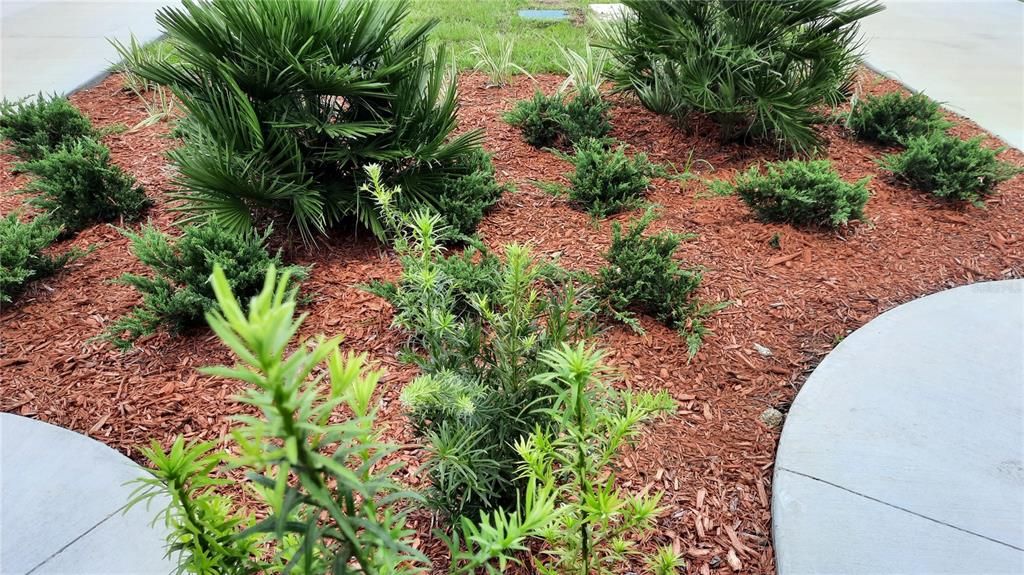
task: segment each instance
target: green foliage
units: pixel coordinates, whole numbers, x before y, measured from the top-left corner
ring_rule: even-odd
[[[80,252],[70,251],[58,256],[54,256],[43,253],[56,239],[62,233],[62,228],[45,217],[37,217],[27,222],[22,222],[14,212],[0,219],[0,303],[9,303],[22,291],[29,282],[51,275],[60,269],[70,261],[81,256]]]
[[[981,146],[981,136],[966,141],[939,133],[928,136],[919,136],[906,141],[907,148],[902,154],[888,155],[879,162],[884,169],[892,172],[915,188],[933,194],[940,199],[966,201],[981,206],[985,197],[994,193],[996,185],[1024,171],[1024,169],[997,159],[997,155],[1004,149],[993,150]]]
[[[746,172],[739,175],[733,184],[718,182],[712,184],[712,190],[718,193],[737,193],[759,218],[766,221],[800,225],[837,227],[846,224],[849,220],[863,218],[863,208],[870,195],[866,185],[870,178],[866,178],[854,183],[845,182],[834,169],[828,160],[807,161],[792,160],[767,164],[766,173],[762,174],[759,166],[753,166]]]
[[[271,256],[264,245],[269,230],[263,235],[237,234],[211,223],[204,226],[185,226],[180,237],[173,238],[148,225],[137,233],[125,230],[124,234],[131,240],[131,250],[153,273],[152,277],[125,273],[117,281],[139,291],[143,299],[141,305],[109,327],[104,337],[122,349],[130,347],[137,338],[154,333],[163,326],[176,333],[201,324],[206,313],[216,307],[215,291],[208,278],[216,267],[221,269],[234,293],[245,299],[260,293],[268,268],[282,265],[279,254]],[[285,270],[289,278],[297,280],[305,276],[305,268],[290,267]]]
[[[660,172],[649,162],[645,154],[639,153],[627,157],[624,144],[614,149],[608,149],[601,141],[588,138],[574,145],[575,154],[571,159],[575,169],[568,177],[570,184],[568,193],[570,200],[580,205],[595,217],[604,217],[640,206],[651,183],[650,177]]]
[[[518,72],[529,75],[523,68],[515,63],[512,58],[514,45],[513,41],[504,37],[498,37],[496,46],[492,50],[483,38],[470,49],[470,53],[477,58],[475,69],[483,72],[487,75],[490,86],[499,87],[507,85],[511,80],[512,76]]]
[[[613,223],[613,235],[611,247],[604,255],[609,264],[598,271],[596,294],[602,300],[613,315],[635,329],[641,329],[630,312],[635,311],[651,315],[661,322],[680,331],[686,337],[690,356],[695,355],[708,331],[702,322],[707,316],[721,308],[723,304],[701,305],[694,294],[704,278],[700,268],[683,268],[673,256],[680,242],[694,237],[668,232],[647,236],[642,235],[657,215],[652,208],[640,219],[632,223],[624,233],[619,222]]]
[[[504,115],[504,121],[521,129],[524,140],[535,147],[564,146],[589,138],[604,139],[612,129],[608,117],[609,104],[603,100],[600,93],[587,87],[582,87],[572,99],[567,100],[566,95],[560,92],[548,97],[537,90],[532,99],[519,101],[513,109]]]
[[[444,51],[428,49],[429,22],[403,30],[407,1],[283,2],[275,0],[207,0],[161,9],[157,17],[177,57],[165,60],[134,52],[127,63],[137,76],[172,89],[186,114],[179,125],[185,144],[169,154],[179,172],[180,196],[196,214],[213,216],[220,225],[238,233],[258,228],[276,214],[286,214],[307,240],[353,218],[379,236],[384,234],[371,198],[359,190],[365,164],[380,163],[386,179],[402,185],[406,204],[438,208],[437,190],[463,157],[472,152],[483,138],[479,130],[451,136],[457,124],[456,86],[446,72]]]
[[[444,179],[438,194],[438,212],[450,230],[464,236],[474,232],[486,213],[500,198],[502,194],[511,189],[511,184],[498,184],[495,178],[495,171],[490,155],[480,147],[462,157],[452,166],[453,172]]]
[[[938,103],[920,93],[905,97],[895,91],[878,97],[872,96],[855,103],[848,117],[848,127],[861,138],[887,145],[902,144],[906,139],[919,136],[926,136],[934,132],[943,132],[953,125],[943,118]]]
[[[777,139],[795,151],[807,152],[821,144],[812,126],[821,119],[814,108],[821,105],[836,105],[846,99],[852,75],[859,61],[858,20],[883,9],[877,2],[845,0],[782,0],[767,2],[712,0],[625,0],[632,14],[611,31],[608,44],[619,64],[614,79],[619,89],[633,91],[644,105],[657,112],[683,117],[695,112],[708,114],[718,122],[723,141],[744,137]]]
[[[89,120],[65,98],[55,95],[48,97],[39,94],[37,98],[12,102],[5,100],[0,103],[0,136],[9,141],[13,153],[26,160],[38,159],[51,152],[84,137],[94,137],[96,133]]]
[[[170,531],[168,555],[179,560],[179,572],[203,574],[291,573],[313,575],[328,573],[379,574],[420,573],[428,560],[409,543],[412,532],[405,526],[406,514],[416,495],[403,491],[391,478],[400,465],[385,460],[397,448],[378,440],[372,399],[382,372],[365,370],[365,356],[343,356],[339,349],[340,337],[328,339],[321,337],[292,344],[305,316],[295,317],[295,290],[287,272],[279,277],[271,266],[262,289],[244,312],[219,265],[211,281],[219,306],[206,315],[212,329],[237,357],[237,365],[206,368],[203,373],[248,383],[238,400],[260,414],[238,416],[232,443],[218,452],[211,443],[188,444],[179,436],[167,452],[155,441],[143,453],[153,466],[152,477],[140,479],[130,505],[148,502],[161,495],[171,502],[160,514]],[[227,472],[240,469],[247,473],[249,496],[265,514],[258,517],[246,510],[236,493],[219,489],[234,482],[226,478]],[[352,413],[338,420],[334,415],[343,408]]]
[[[618,452],[638,434],[640,425],[661,413],[675,411],[674,401],[663,391],[656,394],[618,392],[609,383],[602,353],[588,348],[582,343],[542,351],[541,358],[548,370],[535,378],[550,390],[551,398],[549,412],[556,423],[551,430],[539,429],[517,442],[516,448],[523,460],[522,471],[526,477],[539,483],[553,483],[560,488],[561,514],[542,535],[549,545],[538,565],[541,574],[577,573],[581,575],[622,573],[628,569],[627,557],[639,553],[633,547],[635,538],[655,532],[661,496],[644,494],[630,495],[617,488],[613,462]]]
[[[514,509],[525,483],[517,478],[518,457],[512,444],[533,430],[536,425],[546,426],[542,386],[532,378],[545,369],[538,355],[587,331],[590,314],[578,304],[572,287],[545,281],[545,269],[535,262],[526,246],[507,246],[504,261],[484,254],[478,269],[473,271],[471,258],[445,259],[437,242],[439,217],[425,212],[407,216],[393,209],[393,198],[401,192],[381,185],[379,175],[370,170],[372,187],[392,234],[403,265],[401,280],[386,294],[395,308],[394,324],[411,335],[405,358],[419,366],[422,375],[403,389],[402,399],[417,432],[425,438],[430,456],[427,470],[433,483],[427,500],[453,518],[464,517],[475,519],[481,511]],[[486,278],[481,282],[466,282],[465,278]]]
[[[560,87],[559,91],[564,92],[571,88],[579,92],[588,92],[599,94],[602,86],[606,79],[606,71],[610,66],[611,56],[608,51],[601,49],[596,49],[588,43],[583,53],[559,45],[558,47],[564,60],[562,67],[567,76]]]
[[[137,219],[151,203],[140,186],[136,186],[134,178],[110,162],[110,154],[108,148],[94,139],[86,137],[65,145],[40,159],[20,164],[19,168],[32,173],[35,177],[27,186],[26,191],[40,194],[29,202],[46,211],[67,230],[76,231],[98,222],[110,222],[122,218],[130,220]]]

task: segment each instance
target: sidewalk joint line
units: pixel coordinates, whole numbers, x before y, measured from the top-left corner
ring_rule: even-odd
[[[30,575],[35,572],[40,568],[96,529],[116,514],[123,512],[127,505],[123,505],[110,513],[88,529],[72,539],[72,540],[57,550],[45,559],[27,571],[24,575]]]

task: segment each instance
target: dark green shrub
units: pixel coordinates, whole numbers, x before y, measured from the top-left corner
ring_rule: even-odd
[[[820,105],[835,105],[847,99],[852,75],[859,61],[858,20],[883,9],[879,3],[848,0],[784,0],[768,2],[713,0],[625,0],[630,13],[614,30],[609,45],[619,64],[614,80],[619,88],[634,91],[642,103],[654,111],[682,117],[694,112],[709,114],[718,122],[722,140],[746,137],[778,139],[796,151],[806,152],[819,146],[819,139],[812,126],[821,119],[814,108]]]
[[[901,144],[908,138],[928,135],[934,132],[941,132],[952,126],[942,115],[939,104],[923,94],[916,94],[906,97],[893,91],[878,97],[870,96],[854,105],[848,117],[848,124],[851,130],[863,139],[887,145]]]
[[[966,201],[980,206],[985,197],[995,192],[996,185],[1024,171],[1019,167],[998,160],[996,156],[1003,150],[992,150],[981,146],[981,136],[966,141],[939,133],[913,138],[906,141],[907,148],[903,153],[885,156],[879,163],[885,169],[892,172],[915,188],[933,194],[940,199]]]
[[[36,176],[27,187],[27,191],[41,194],[32,199],[30,203],[47,211],[68,230],[77,231],[92,223],[114,221],[122,217],[129,220],[138,218],[151,203],[140,186],[136,186],[134,178],[110,162],[110,155],[107,147],[91,138],[84,138],[66,145],[40,159],[24,163],[18,166]]]
[[[270,255],[264,245],[267,235],[237,234],[210,222],[206,225],[185,227],[180,237],[173,238],[150,226],[145,227],[137,233],[126,231],[122,232],[131,240],[131,250],[153,273],[152,277],[133,274],[123,274],[116,282],[134,287],[142,294],[143,302],[128,315],[118,320],[106,332],[104,337],[122,349],[130,347],[137,338],[154,333],[163,325],[172,332],[179,332],[203,323],[204,315],[214,307],[216,300],[209,278],[216,266],[221,267],[233,292],[246,299],[260,292],[269,267],[282,265],[279,255]],[[293,279],[305,277],[306,268],[290,267],[285,269]]]
[[[88,119],[64,97],[56,96],[45,97],[41,94],[35,99],[27,99],[16,102],[4,100],[0,105],[0,136],[9,141],[13,153],[26,160],[37,159],[83,137],[94,137],[96,133]]]
[[[156,58],[140,50],[125,54],[128,66],[141,78],[171,88],[186,113],[180,124],[185,144],[169,154],[179,171],[180,197],[196,212],[213,215],[219,224],[237,232],[250,231],[275,214],[286,214],[307,239],[352,218],[378,235],[384,234],[371,197],[361,191],[364,165],[378,162],[389,182],[400,184],[409,204],[438,208],[438,190],[450,173],[459,173],[458,162],[477,147],[483,136],[479,129],[455,136],[457,103],[455,83],[447,81],[443,49],[428,49],[428,35],[434,23],[405,27],[408,1],[284,2],[276,0],[211,0],[160,9],[157,17],[177,58]]]
[[[438,195],[438,211],[449,228],[461,235],[468,235],[474,232],[486,213],[511,186],[498,184],[495,178],[495,171],[490,155],[480,147],[472,152],[460,158],[453,168],[461,171],[447,176]]]
[[[57,256],[48,255],[42,252],[51,245],[62,232],[62,228],[45,217],[38,217],[25,223],[19,220],[17,214],[12,213],[0,219],[0,303],[9,303],[20,293],[29,282],[51,275],[60,269],[70,261],[80,256],[81,252],[73,250]]]
[[[639,153],[627,157],[624,144],[613,150],[607,149],[603,142],[593,139],[586,139],[574,146],[575,155],[571,159],[575,170],[569,177],[569,198],[597,217],[602,217],[640,206],[651,182],[650,177],[658,172],[657,168],[649,162],[645,154]]]
[[[591,315],[577,300],[572,287],[546,283],[544,270],[524,246],[507,246],[504,259],[485,257],[479,265],[482,269],[469,271],[473,260],[444,258],[437,243],[440,218],[424,211],[410,216],[394,211],[392,201],[399,192],[382,187],[378,175],[370,174],[385,218],[393,232],[403,267],[402,277],[387,296],[395,308],[394,324],[411,334],[405,359],[419,365],[422,375],[403,389],[402,398],[417,434],[424,437],[430,455],[426,470],[432,481],[427,500],[450,517],[476,518],[482,510],[514,509],[525,485],[519,475],[520,461],[513,444],[550,420],[545,386],[534,377],[547,369],[539,356],[543,350],[552,349],[586,332]],[[464,278],[474,278],[472,285],[466,285]]]
[[[608,114],[609,105],[596,90],[584,87],[571,99],[567,100],[565,95],[560,92],[548,97],[538,90],[532,99],[517,102],[515,108],[503,116],[505,121],[521,130],[525,141],[538,148],[559,145],[568,145],[589,138],[604,139],[611,130]]]
[[[683,268],[673,256],[680,242],[693,237],[669,232],[648,236],[642,235],[654,219],[656,213],[650,209],[642,218],[632,223],[624,233],[619,222],[613,223],[613,235],[611,247],[604,255],[609,264],[599,270],[596,285],[596,294],[616,318],[639,330],[639,325],[632,316],[631,311],[650,315],[660,322],[680,331],[687,339],[690,356],[697,352],[707,331],[702,320],[721,305],[704,306],[698,302],[695,293],[704,278],[700,268]]]
[[[559,93],[548,97],[538,90],[534,94],[533,99],[519,101],[512,110],[504,114],[503,118],[507,123],[520,128],[526,142],[537,148],[553,146],[562,134],[562,126],[564,122],[565,105],[562,97]]]
[[[766,173],[762,174],[759,167],[753,166],[746,172],[739,175],[733,184],[719,182],[712,184],[712,189],[720,193],[736,192],[761,220],[800,225],[838,227],[853,219],[863,218],[863,208],[870,195],[866,185],[870,178],[866,178],[854,183],[845,182],[827,160],[807,161],[792,160],[767,164]]]

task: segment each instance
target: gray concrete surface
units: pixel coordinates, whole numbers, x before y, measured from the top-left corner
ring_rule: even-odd
[[[133,487],[124,483],[147,473],[127,458],[95,440],[53,425],[6,413],[0,413],[0,575],[42,574],[55,575],[167,575],[175,566],[165,558],[164,524],[150,525],[158,508],[137,507],[122,513]]]
[[[111,37],[126,42],[132,32],[142,41],[151,41],[161,35],[153,16],[161,6],[175,4],[170,0],[3,0],[0,4],[0,97],[14,99],[44,93],[69,93],[95,82],[103,77],[110,64],[118,60],[117,53],[107,40]]]
[[[944,101],[949,109],[970,118],[1014,147],[1024,149],[1024,2],[1012,0],[886,0],[886,10],[862,21],[867,63],[875,69],[937,100]]]
[[[820,364],[801,389],[787,417],[776,460],[773,493],[773,532],[779,574],[842,573],[1024,573],[1024,279],[971,285],[935,294],[892,309],[847,337]]]

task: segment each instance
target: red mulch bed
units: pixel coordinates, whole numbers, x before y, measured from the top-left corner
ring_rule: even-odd
[[[811,231],[758,222],[737,197],[700,198],[704,183],[657,180],[649,199],[665,207],[654,228],[698,233],[700,239],[681,245],[680,258],[708,269],[700,295],[707,301],[730,300],[734,303],[708,321],[714,332],[691,362],[678,334],[645,318],[646,336],[614,325],[601,337],[628,388],[668,390],[682,405],[677,415],[656,424],[622,460],[625,487],[663,490],[667,510],[651,543],[673,544],[686,552],[689,573],[730,572],[726,557],[733,549],[744,573],[774,573],[770,504],[772,465],[779,433],[759,421],[767,406],[786,411],[807,374],[840,338],[896,304],[956,285],[1024,276],[1024,177],[1005,182],[985,209],[948,205],[890,180],[873,163],[888,149],[854,141],[839,125],[821,128],[836,168],[849,180],[872,176],[866,220],[837,231]],[[127,250],[128,242],[112,226],[95,226],[61,246],[98,247],[58,276],[38,282],[0,314],[1,409],[83,432],[133,457],[152,438],[167,443],[177,433],[192,438],[223,438],[240,407],[229,399],[241,385],[198,375],[195,367],[226,362],[231,358],[207,329],[179,336],[155,335],[124,354],[91,339],[140,300],[132,289],[109,283],[121,273],[144,271]],[[531,180],[559,181],[570,166],[551,153],[530,148],[499,116],[518,99],[529,97],[535,86],[525,77],[506,89],[485,88],[482,76],[471,74],[460,77],[462,129],[484,127],[500,179],[514,182],[518,190],[505,196],[480,229],[489,246],[525,241],[570,268],[596,270],[610,241],[611,222],[636,218],[638,211],[597,222],[530,184]],[[412,441],[396,397],[415,372],[394,358],[404,337],[390,328],[391,306],[356,286],[371,279],[395,277],[399,269],[393,254],[365,235],[339,234],[311,252],[299,246],[286,247],[287,257],[315,266],[304,290],[312,297],[304,333],[346,334],[345,347],[367,352],[390,372],[383,385],[381,419],[389,439]],[[615,99],[613,135],[657,161],[685,165],[689,155],[710,163],[694,167],[702,178],[727,178],[755,162],[778,159],[777,149],[717,144],[713,126],[699,123],[684,130],[624,99]],[[156,202],[150,221],[167,230],[174,219],[166,197],[172,172],[162,155],[175,144],[163,124],[105,138],[117,163],[137,177]],[[98,126],[133,125],[146,116],[137,99],[121,91],[117,76],[71,98]],[[0,214],[16,210],[24,198],[7,195],[25,182],[25,176],[12,176],[13,157],[1,156],[0,163]],[[864,72],[860,86],[870,94],[902,89],[897,83]],[[415,518],[431,556],[439,553],[424,513]],[[950,115],[961,138],[984,133],[969,121]],[[1024,154],[1010,149],[1001,158],[1024,166]],[[402,479],[420,487],[415,460]],[[542,90],[552,91],[561,78],[538,77]],[[768,348],[772,355],[762,355],[754,345]],[[778,233],[780,248],[769,245]]]

